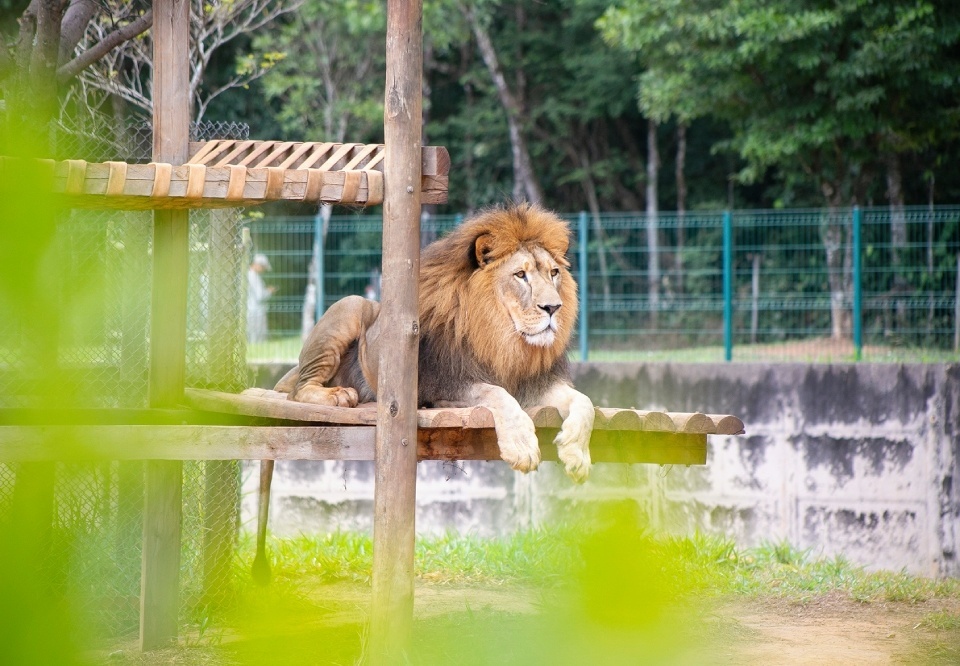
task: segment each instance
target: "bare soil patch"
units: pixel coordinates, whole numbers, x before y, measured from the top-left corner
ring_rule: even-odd
[[[720,638],[716,646],[726,648],[717,663],[752,665],[769,664],[847,664],[870,665],[901,664],[960,664],[960,632],[955,621],[947,628],[938,628],[936,618],[960,618],[960,604],[955,600],[935,600],[919,603],[859,603],[836,592],[800,603],[771,599],[727,602],[718,608]]]
[[[680,653],[673,648],[646,663],[797,666],[811,664],[875,665],[898,664],[935,665],[960,664],[960,599],[939,599],[916,603],[859,603],[837,592],[807,599],[801,603],[774,598],[722,600],[694,614],[684,614],[680,622],[668,621],[675,631],[689,634]],[[219,633],[215,637],[182,636],[182,647],[141,655],[133,642],[96,654],[94,662],[116,664],[355,664],[361,656],[369,608],[369,586],[337,582],[308,588],[296,608],[286,608],[282,621],[265,625],[247,617],[247,624]],[[516,586],[484,587],[427,584],[417,585],[415,601],[415,628],[423,663],[492,664],[584,663],[574,647],[567,660],[536,661],[541,646],[525,652],[516,642],[548,636],[561,598],[552,592]],[[554,638],[564,640],[581,629],[596,644],[597,631],[572,623],[563,625]],[[599,663],[631,663],[605,660],[601,653],[594,654]]]

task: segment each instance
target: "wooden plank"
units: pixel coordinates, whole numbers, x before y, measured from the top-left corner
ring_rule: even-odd
[[[330,423],[346,425],[376,425],[376,410],[336,407],[329,407],[289,401],[282,397],[260,397],[246,393],[238,395],[213,391],[193,389],[186,389],[184,393],[184,403],[194,409],[232,414],[308,422]],[[272,391],[273,396],[286,396]]]
[[[229,460],[234,459],[373,460],[374,428],[368,427],[260,426],[134,425],[128,426],[0,426],[0,461],[11,462],[56,460],[65,461],[120,460]]]
[[[372,664],[392,664],[408,653],[411,645],[413,614],[417,449],[417,370],[419,337],[418,306],[419,287],[422,143],[422,0],[387,0],[386,75],[384,110],[384,184],[381,334],[378,379],[378,409],[374,503],[372,602],[367,654]]]
[[[141,582],[140,644],[143,651],[166,647],[176,641],[178,631],[180,542],[182,492],[182,462],[170,460],[152,460],[146,466],[146,487],[142,557]]]
[[[39,462],[56,460],[65,462],[153,460],[366,460],[374,460],[375,429],[370,426],[319,427],[315,426],[225,426],[162,425],[154,426],[0,426],[0,461],[8,463]],[[707,435],[694,433],[665,433],[638,431],[610,431],[596,430],[591,439],[591,458],[595,462],[674,464],[705,464]],[[500,460],[495,431],[491,428],[465,429],[458,427],[419,429],[417,435],[417,457],[421,460]],[[556,449],[553,443],[557,429],[543,428],[537,431],[545,461],[557,461]]]
[[[176,642],[178,630],[178,610],[182,474],[180,461],[151,461],[147,466],[147,476],[142,552],[140,646],[142,650],[164,648]],[[185,364],[189,223],[187,211],[155,211],[154,216],[154,265],[152,294],[149,399],[151,407],[173,407],[182,400]],[[189,89],[190,0],[155,0],[153,32],[153,160],[181,165],[189,156],[190,97],[183,92]]]

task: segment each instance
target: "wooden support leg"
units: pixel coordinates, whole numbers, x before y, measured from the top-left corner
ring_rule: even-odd
[[[182,461],[148,461],[146,465],[146,490],[144,520],[141,585],[141,607],[140,646],[142,651],[166,647],[176,641],[178,630],[178,578],[180,562],[180,541],[182,498]]]
[[[403,664],[410,648],[413,614],[416,467],[417,463],[417,359],[419,341],[418,294],[420,219],[422,68],[422,0],[387,0],[387,66],[384,125],[385,147],[384,177],[385,183],[383,248],[380,356],[377,390],[378,406],[375,461],[373,603],[367,654],[373,664]]]
[[[271,576],[270,568],[265,551],[265,542],[268,522],[270,495],[273,474],[276,461],[269,459],[263,459],[260,464],[260,485],[258,499],[258,520],[257,531],[256,554],[251,573],[255,582],[261,585],[265,585],[269,583]]]

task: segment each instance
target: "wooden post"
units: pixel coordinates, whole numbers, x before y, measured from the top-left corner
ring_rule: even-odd
[[[373,595],[368,653],[373,663],[402,663],[410,645],[413,610],[413,597],[417,447],[417,364],[419,337],[418,288],[421,199],[422,85],[422,0],[388,0],[386,48],[384,202],[381,331],[375,464]]]
[[[147,463],[142,559],[140,645],[142,651],[163,647],[177,641],[182,475],[182,463],[178,461],[151,461]],[[172,407],[181,401],[183,395],[186,327],[189,217],[187,211],[155,211],[154,216],[154,268],[151,322],[150,403],[152,407]],[[153,161],[181,164],[188,159],[190,110],[189,85],[189,0],[154,0]]]

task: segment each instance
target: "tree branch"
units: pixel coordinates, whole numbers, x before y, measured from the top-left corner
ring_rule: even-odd
[[[85,51],[74,59],[57,70],[58,81],[62,83],[71,79],[84,69],[101,58],[118,45],[134,38],[149,29],[152,25],[152,10],[148,10],[142,16],[109,34],[98,43]]]
[[[98,6],[96,0],[71,0],[62,18],[58,62],[58,66],[65,64],[82,38],[90,21],[96,12]]]

